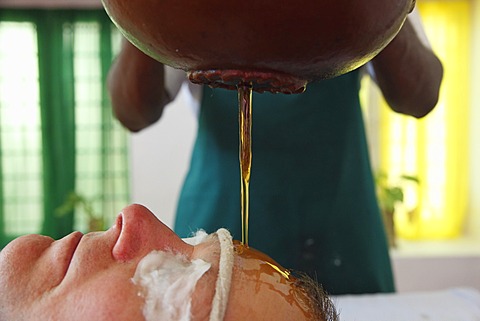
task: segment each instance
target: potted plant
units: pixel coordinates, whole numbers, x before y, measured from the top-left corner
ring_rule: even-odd
[[[386,173],[380,171],[375,176],[376,190],[379,203],[386,232],[388,238],[389,246],[393,248],[396,247],[396,238],[394,218],[395,210],[396,206],[404,202],[404,188],[401,183],[404,182],[414,182],[415,184],[419,184],[419,180],[416,176],[406,175],[401,175],[397,181],[397,184],[392,184]]]
[[[56,209],[56,214],[60,216],[64,215],[78,207],[82,208],[88,218],[88,231],[103,231],[105,228],[105,221],[103,216],[99,215],[94,211],[93,206],[93,201],[87,199],[83,196],[75,192],[71,192],[68,196],[65,201],[61,206]]]

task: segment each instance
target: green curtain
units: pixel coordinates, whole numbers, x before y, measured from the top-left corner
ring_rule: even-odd
[[[112,48],[111,26],[110,21],[111,20],[105,19],[101,25],[100,43],[101,45],[101,67],[102,65],[101,75],[102,83],[106,85],[109,68],[113,59]],[[109,147],[114,139],[112,136],[112,132],[113,122],[111,121],[112,117],[112,111],[108,94],[106,90],[102,90],[102,112],[101,117],[104,128],[101,132],[101,148],[104,154],[108,154]],[[111,191],[113,196],[120,191],[115,190],[116,184],[112,184],[112,180],[110,180],[108,176],[110,167],[110,157],[101,157],[101,169],[100,171],[103,191]],[[108,201],[105,197],[105,194],[102,194],[101,213],[107,213],[112,210],[108,205],[107,207]]]
[[[55,215],[56,209],[62,205],[70,192],[75,189],[75,109],[73,63],[73,34],[63,27],[70,15],[64,13],[60,15],[56,12],[42,12],[43,20],[37,21],[40,103],[41,109],[42,147],[43,170],[44,212],[44,219],[41,233],[57,238],[67,235],[73,228],[73,211],[60,217]]]
[[[4,199],[3,184],[0,184],[0,206],[0,219],[0,250],[8,241],[9,243],[10,239],[6,237],[5,233],[4,214],[4,209],[3,205],[4,203]],[[3,180],[3,169],[2,162],[0,162],[0,182],[4,181]],[[0,139],[0,160],[3,156],[2,142]],[[0,121],[0,133],[1,131],[1,123]],[[1,109],[1,104],[0,107]]]
[[[103,10],[12,10],[0,10],[0,23],[6,21],[29,22],[34,24],[37,32],[39,101],[41,122],[41,146],[43,199],[42,203],[43,214],[41,226],[36,232],[58,239],[74,230],[80,211],[74,208],[59,216],[57,209],[63,205],[71,192],[78,192],[79,185],[84,186],[85,194],[95,193],[87,196],[99,198],[96,212],[114,215],[113,211],[118,211],[120,206],[124,206],[129,197],[126,133],[113,118],[109,98],[104,85],[111,62],[114,56],[112,38],[113,25]],[[99,51],[96,58],[100,63],[100,85],[101,97],[98,106],[92,103],[89,107],[98,113],[100,120],[94,119],[94,124],[87,128],[79,128],[79,101],[86,98],[80,96],[76,88],[78,77],[75,73],[76,55],[76,25],[85,22],[94,22],[99,28]],[[5,233],[5,218],[4,184],[0,184],[0,241],[2,246],[16,236]],[[93,146],[87,153],[96,153],[87,159],[94,160],[94,165],[85,167],[85,144]],[[87,136],[93,127],[100,132],[94,135],[95,139],[86,143],[81,141],[81,136]],[[3,182],[3,169],[0,165],[0,183]],[[3,150],[0,145],[0,157],[5,157]],[[95,188],[89,188],[88,184],[94,184]],[[88,179],[94,183],[83,183]],[[83,165],[80,170],[79,163]],[[2,100],[0,96],[0,108]]]

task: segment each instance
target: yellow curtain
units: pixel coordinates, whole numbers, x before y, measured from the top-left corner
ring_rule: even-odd
[[[404,181],[405,200],[403,205],[395,213],[396,233],[401,237],[409,239],[429,239],[452,238],[461,234],[468,201],[468,162],[470,91],[470,67],[471,3],[467,0],[432,0],[416,2],[421,15],[424,27],[432,47],[444,65],[444,76],[438,105],[432,113],[422,120],[393,113],[384,102],[380,112],[380,170],[388,174],[391,180],[399,179],[403,175],[417,176],[419,184]]]

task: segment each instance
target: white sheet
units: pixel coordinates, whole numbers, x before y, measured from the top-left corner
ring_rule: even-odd
[[[332,298],[339,312],[341,321],[480,321],[480,291],[472,288],[454,288],[440,291],[387,294],[333,296]]]

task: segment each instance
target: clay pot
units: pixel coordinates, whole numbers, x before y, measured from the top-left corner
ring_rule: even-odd
[[[107,13],[128,39],[144,52],[163,63],[189,72],[192,81],[224,86],[234,86],[239,82],[252,82],[258,91],[284,87],[286,92],[294,92],[309,80],[333,77],[355,69],[371,59],[390,42],[400,29],[407,15],[415,6],[414,0],[296,0],[292,1],[270,0],[247,0],[243,1],[221,0],[102,0]]]

